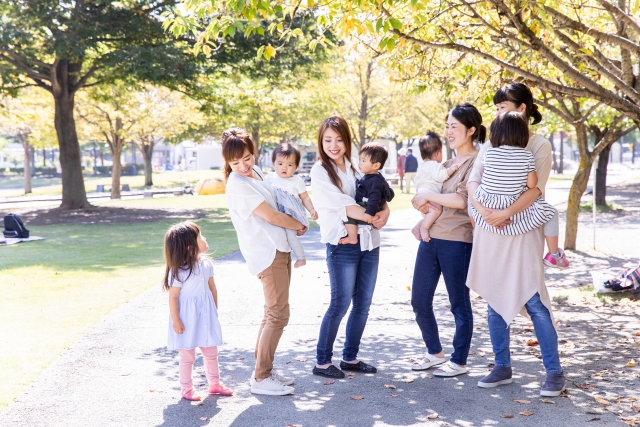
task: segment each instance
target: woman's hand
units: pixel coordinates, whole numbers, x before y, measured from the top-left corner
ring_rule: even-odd
[[[486,215],[481,213],[486,223],[490,225],[499,229],[502,229],[503,227],[512,223],[509,219],[511,215],[507,210],[493,210],[485,208],[484,209],[487,213]]]
[[[428,193],[422,193],[420,194],[416,194],[412,199],[412,204],[415,209],[425,214],[429,212],[429,206]]]
[[[378,230],[382,228],[386,225],[388,219],[380,215],[376,215],[371,221],[370,223],[374,229]]]
[[[297,230],[297,236],[301,236],[305,234],[308,229],[308,226],[307,228],[306,226],[301,229]]]
[[[181,334],[184,332],[184,326],[181,320],[179,318],[177,321],[172,321],[174,333]]]

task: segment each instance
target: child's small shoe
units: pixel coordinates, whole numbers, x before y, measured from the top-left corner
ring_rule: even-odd
[[[193,388],[189,388],[191,389],[182,392],[182,397],[187,400],[192,401],[200,401],[202,397],[198,395]]]
[[[210,386],[209,387],[209,394],[216,394],[224,396],[229,396],[233,395],[233,391],[230,389],[224,386],[224,385],[220,383],[218,384],[214,384]]]
[[[562,269],[569,267],[569,263],[563,250],[559,249],[557,254],[547,253],[543,260],[544,264],[551,267]]]

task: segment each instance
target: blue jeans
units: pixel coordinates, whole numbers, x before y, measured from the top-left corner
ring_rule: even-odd
[[[554,326],[548,308],[541,302],[538,292],[524,305],[531,318],[541,351],[543,363],[546,369],[547,373],[559,373],[563,372],[559,358],[557,333]],[[510,328],[501,316],[490,306],[488,306],[488,323],[493,350],[495,354],[495,366],[510,367]]]
[[[433,309],[433,297],[442,273],[449,297],[451,311],[455,319],[456,329],[453,340],[454,351],[451,356],[450,361],[460,365],[466,365],[473,331],[473,316],[469,293],[466,283],[472,248],[472,244],[468,243],[431,238],[429,242],[420,241],[416,259],[414,272],[411,303],[426,346],[429,354],[439,354],[442,350],[437,324]]]
[[[333,353],[333,345],[341,322],[352,302],[353,304],[346,326],[346,339],[344,345],[342,360],[351,362],[357,358],[361,339],[367,320],[377,277],[379,258],[379,248],[369,251],[361,251],[359,244],[333,245],[327,243],[327,263],[330,280],[331,294],[331,301],[322,321],[317,346],[317,365],[331,364]]]

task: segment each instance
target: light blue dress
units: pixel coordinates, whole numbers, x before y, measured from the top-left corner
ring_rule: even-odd
[[[197,347],[209,347],[223,344],[221,329],[212,294],[208,286],[208,279],[213,276],[213,265],[211,260],[207,258],[201,258],[189,276],[188,271],[180,271],[178,279],[169,285],[181,288],[179,299],[179,312],[180,318],[184,325],[184,331],[181,335],[174,332],[171,318],[169,314],[168,341],[168,350],[193,349]]]

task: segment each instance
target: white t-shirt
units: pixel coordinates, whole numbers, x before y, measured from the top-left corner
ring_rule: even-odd
[[[301,177],[298,175],[294,175],[289,178],[283,178],[279,176],[276,172],[272,172],[267,175],[267,181],[273,186],[281,189],[291,194],[299,197],[299,194],[303,193],[307,191],[305,184]]]
[[[276,251],[287,252],[291,251],[283,228],[271,224],[252,212],[261,204],[266,201],[272,209],[277,210],[271,187],[258,168],[254,166],[254,171],[262,180],[249,178],[233,172],[229,176],[226,187],[226,197],[231,219],[237,234],[240,250],[246,261],[250,273],[256,275],[271,265],[276,256]]]
[[[447,170],[442,164],[432,160],[427,160],[420,165],[414,179],[414,183],[416,188],[416,192],[420,193],[428,191],[436,193],[442,193],[443,182],[447,180],[449,177]]]
[[[356,187],[356,177],[351,168],[351,163],[345,158],[346,174],[336,167],[341,183],[343,193],[330,181],[328,173],[321,163],[317,162],[312,168],[310,172],[314,206],[318,214],[318,223],[320,227],[321,242],[337,245],[340,239],[346,236],[347,232],[344,223],[348,220],[346,212],[346,206],[356,205],[355,199]],[[358,230],[362,250],[372,250],[380,245],[380,232],[367,225],[359,225]]]

